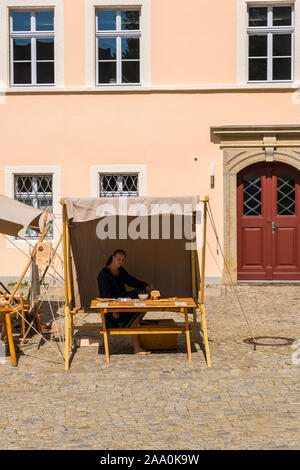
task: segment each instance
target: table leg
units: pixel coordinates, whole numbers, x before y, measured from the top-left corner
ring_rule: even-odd
[[[189,362],[192,362],[191,353],[191,349],[190,334],[188,317],[188,313],[187,309],[181,309],[181,312],[184,312],[185,316],[186,339],[187,347],[188,358]]]
[[[195,309],[194,308],[193,315],[193,339],[194,343],[197,343],[197,313]]]
[[[69,339],[70,343],[69,345],[69,349],[71,352],[74,342],[74,314],[72,313],[70,313],[70,335]]]
[[[6,333],[6,329],[5,314],[3,313],[1,313],[1,319],[2,325],[1,338],[2,342],[3,340],[4,342],[7,335]]]
[[[69,325],[69,317],[70,315],[68,307],[66,307],[65,310],[65,370],[69,370],[69,338],[70,334]]]
[[[110,361],[109,350],[108,339],[108,335],[106,325],[105,317],[106,309],[102,310],[101,311],[102,325],[104,340],[104,347],[105,351],[106,361],[108,364]]]
[[[11,362],[14,367],[17,366],[17,362],[16,355],[13,338],[12,332],[11,319],[10,313],[6,313],[5,318],[6,328],[7,336],[9,347],[10,354],[11,358]]]

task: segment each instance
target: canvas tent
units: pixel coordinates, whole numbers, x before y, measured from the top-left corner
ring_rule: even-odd
[[[136,277],[145,281],[161,292],[162,297],[196,297],[198,292],[200,279],[198,258],[195,254],[195,250],[186,249],[191,241],[191,231],[195,229],[196,211],[200,209],[197,197],[158,198],[140,197],[136,198],[110,198],[65,198],[64,202],[65,212],[65,221],[68,226],[68,236],[70,241],[68,254],[69,302],[72,307],[88,307],[92,299],[99,296],[97,278],[99,271],[104,267],[107,260],[114,250],[120,248],[127,252],[126,269]],[[109,229],[110,237],[106,235]]]
[[[197,335],[197,312],[200,312],[207,365],[211,365],[205,315],[204,296],[206,229],[208,197],[202,200],[197,196],[190,197],[156,198],[151,197],[127,198],[62,198],[65,289],[65,335],[65,370],[69,369],[69,353],[72,348],[75,317],[77,313],[86,313],[91,305],[91,301],[99,296],[97,281],[98,274],[111,254],[118,248],[125,249],[127,256],[125,268],[135,276],[147,282],[160,291],[162,297],[194,298],[196,308],[193,312],[193,320],[194,342]]]
[[[40,210],[3,195],[0,195],[0,233],[11,236],[24,238],[27,228],[41,233],[43,225],[43,218],[41,217],[44,213],[44,211]]]

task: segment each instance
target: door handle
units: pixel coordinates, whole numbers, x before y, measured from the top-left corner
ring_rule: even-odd
[[[275,235],[276,231],[276,226],[275,222],[272,222],[272,235]]]

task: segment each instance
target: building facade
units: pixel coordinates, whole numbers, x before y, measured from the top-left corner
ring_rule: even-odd
[[[0,192],[40,208],[49,206],[57,218],[52,228],[53,240],[58,239],[61,211],[59,202],[61,197],[208,195],[226,262],[216,244],[212,230],[208,230],[207,282],[232,282],[252,280],[298,281],[300,276],[300,1],[192,0],[184,3],[177,0],[0,0],[0,133]],[[24,258],[20,251],[26,247],[23,240],[14,240],[14,245],[2,237],[0,243],[0,277],[16,276],[24,266]],[[28,240],[34,236],[28,231]]]

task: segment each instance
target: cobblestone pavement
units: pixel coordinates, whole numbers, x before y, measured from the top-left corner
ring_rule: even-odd
[[[110,364],[106,364],[102,347],[80,347],[73,357],[69,372],[65,372],[59,354],[47,344],[40,344],[36,335],[22,348],[18,368],[12,368],[9,359],[1,366],[0,448],[5,449],[238,449],[299,449],[300,423],[299,417],[300,365],[292,364],[292,346],[258,347],[256,351],[242,340],[251,336],[236,299],[229,290],[225,296],[207,297],[206,305],[212,364],[212,369],[207,369],[202,351],[194,348],[192,365],[187,362],[184,334],[179,336],[177,352],[159,352],[147,357],[133,356],[129,337],[110,337],[112,355]],[[255,335],[279,336],[300,339],[299,307],[300,303],[300,286],[276,286],[242,287],[237,289]],[[51,344],[56,347],[54,335]]]

